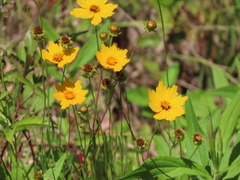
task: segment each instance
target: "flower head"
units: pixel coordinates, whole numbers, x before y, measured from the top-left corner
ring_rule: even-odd
[[[102,43],[100,51],[96,52],[96,56],[98,60],[98,61],[103,67],[107,69],[111,69],[116,72],[121,71],[123,67],[124,66],[131,60],[127,58],[126,55],[128,51],[127,49],[122,50],[118,48],[116,43],[115,43],[110,47],[108,47],[103,44]]]
[[[32,29],[31,34],[34,39],[39,41],[44,39],[45,37],[45,30],[39,26],[35,26],[33,30]]]
[[[147,148],[148,142],[144,139],[140,137],[138,137],[134,142],[134,146],[136,147],[138,151],[143,151]]]
[[[195,134],[194,132],[193,139],[193,143],[198,146],[201,145],[203,141],[202,134],[198,132],[196,132]]]
[[[96,69],[97,68],[89,63],[86,64],[85,63],[82,67],[81,71],[81,75],[86,78],[93,78],[93,76],[97,73]]]
[[[71,11],[70,14],[75,16],[76,17],[80,18],[87,19],[91,18],[91,24],[95,25],[95,26],[99,24],[102,20],[102,18],[106,18],[111,16],[115,13],[113,12],[118,6],[119,5],[114,5],[111,3],[106,4],[107,0],[77,0],[77,4],[82,8],[76,8]]]
[[[163,85],[163,81],[160,81],[158,86],[156,89],[156,91],[152,90],[148,90],[148,95],[150,100],[149,105],[149,106],[155,113],[154,118],[159,120],[163,120],[164,119],[170,121],[175,120],[175,118],[184,114],[185,114],[185,111],[182,106],[184,103],[188,98],[187,96],[183,97],[179,96],[177,92],[177,86],[175,85],[171,88],[167,88],[167,87]]]
[[[48,51],[44,50],[41,50],[42,58],[43,59],[54,64],[58,64],[56,65],[60,68],[64,66],[64,65],[69,63],[73,61],[76,57],[77,53],[78,53],[79,49],[78,47],[69,49],[70,50],[65,50],[61,45],[57,44],[56,45],[53,41],[49,41],[49,44]],[[40,54],[40,51],[39,52]]]
[[[181,129],[176,129],[174,132],[175,137],[173,138],[177,141],[180,142],[184,140],[185,138],[185,131]]]
[[[88,90],[83,90],[81,85],[81,81],[79,80],[74,83],[71,83],[69,78],[66,78],[62,85],[60,85],[56,84],[55,86],[57,90],[58,91],[54,94],[53,95],[54,98],[60,101],[61,101],[61,109],[64,109],[71,105],[74,105],[79,104],[85,101],[86,97],[85,97],[88,92]]]

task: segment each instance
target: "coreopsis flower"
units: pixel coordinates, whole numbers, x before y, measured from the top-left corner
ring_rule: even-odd
[[[182,106],[188,98],[187,96],[183,97],[179,96],[177,92],[177,90],[178,86],[175,85],[171,88],[167,88],[167,87],[163,85],[163,81],[160,81],[157,88],[156,87],[156,91],[152,90],[148,90],[148,94],[150,102],[149,101],[149,106],[155,113],[155,115],[153,117],[158,120],[162,120],[164,119],[170,121],[176,120],[175,119],[175,118],[184,114],[185,114],[185,111],[183,107]]]
[[[96,56],[98,60],[98,61],[103,67],[107,69],[111,69],[116,72],[121,71],[126,64],[131,60],[127,58],[126,55],[128,51],[129,50],[125,49],[123,50],[118,48],[116,43],[115,42],[112,46],[108,47],[103,44],[102,43],[100,51],[96,51]]]
[[[66,78],[62,85],[60,85],[56,84],[55,86],[57,90],[58,91],[54,94],[53,95],[54,98],[60,101],[61,101],[61,109],[64,109],[71,105],[81,104],[81,103],[85,101],[86,97],[85,97],[88,92],[88,90],[83,90],[81,85],[81,81],[79,80],[74,83],[71,83],[69,78]]]
[[[91,24],[95,25],[95,26],[102,22],[102,18],[106,18],[111,16],[115,13],[113,12],[118,6],[117,4],[107,3],[106,5],[107,0],[77,0],[77,4],[82,8],[74,8],[71,12],[70,10],[70,14],[75,16],[76,17],[86,19],[91,19]]]
[[[68,50],[65,50],[60,44],[56,44],[52,41],[49,41],[49,44],[48,51],[46,50],[42,50],[38,52],[41,53],[43,59],[47,61],[57,65],[60,68],[64,66],[64,65],[72,62],[76,57],[79,50],[79,47],[72,48]]]

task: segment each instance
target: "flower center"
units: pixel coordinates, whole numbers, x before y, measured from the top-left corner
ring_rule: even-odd
[[[114,57],[110,56],[109,58],[108,56],[107,63],[108,64],[113,66],[117,64],[117,59]]]
[[[76,95],[71,91],[68,90],[64,92],[64,97],[68,100],[72,100],[76,98]]]
[[[166,111],[170,109],[171,109],[170,103],[164,100],[165,101],[162,101],[160,106],[161,106],[162,109]]]
[[[143,146],[144,144],[144,140],[141,138],[139,138],[136,140],[136,144],[139,146]]]
[[[90,8],[90,12],[91,11],[95,13],[99,12],[100,10],[100,8],[98,6],[94,5],[93,4]]]
[[[54,53],[53,60],[55,62],[61,62],[63,59],[63,54],[61,53],[56,53],[55,55]]]

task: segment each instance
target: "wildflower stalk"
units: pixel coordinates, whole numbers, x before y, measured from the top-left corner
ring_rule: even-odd
[[[134,45],[134,49],[133,49],[129,58],[131,60],[133,55],[136,50],[137,47],[141,39],[147,31],[145,30],[140,36],[138,39],[138,40],[135,46]]]
[[[169,80],[168,69],[167,60],[166,45],[165,34],[165,30],[164,25],[162,12],[161,5],[159,0],[157,0],[159,12],[160,12],[160,16],[162,28],[162,32],[164,47],[164,60],[166,68],[166,72],[167,84],[169,88]]]
[[[52,170],[52,172],[54,180],[56,180],[55,174],[53,168],[51,168]]]
[[[149,142],[149,145],[147,153],[147,159],[149,156],[149,154],[152,141],[155,135],[157,130],[160,126],[160,122],[158,121],[157,120],[157,124],[156,128],[155,128],[151,138]]]
[[[199,146],[197,146],[192,154],[189,159],[190,161],[191,159],[196,152]]]

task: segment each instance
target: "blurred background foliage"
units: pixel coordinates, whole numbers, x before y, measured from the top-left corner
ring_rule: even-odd
[[[177,84],[181,93],[185,93],[189,90],[191,90],[193,101],[197,115],[202,119],[207,115],[209,110],[215,110],[220,107],[223,109],[228,102],[228,98],[232,98],[239,88],[239,86],[230,86],[239,84],[239,74],[240,70],[239,53],[240,45],[239,36],[240,28],[239,24],[240,8],[240,2],[236,0],[205,1],[204,3],[200,0],[161,0],[164,22],[167,56],[167,62],[170,85]],[[46,31],[47,40],[51,40],[55,41],[62,35],[71,35],[76,42],[75,45],[81,46],[81,52],[71,67],[71,76],[76,78],[80,76],[79,67],[88,62],[96,63],[94,53],[97,49],[94,33],[94,27],[90,25],[89,20],[78,19],[70,15],[69,12],[72,8],[78,6],[74,0],[64,1],[58,0],[38,0],[34,1],[24,0],[16,0],[16,8],[12,10],[7,14],[2,14],[0,20],[1,29],[0,33],[1,55],[6,66],[6,72],[14,71],[13,65],[16,57],[18,61],[22,63],[26,62],[27,58],[34,58],[39,59],[35,42],[31,39],[30,32],[36,24],[42,26]],[[114,40],[122,48],[127,48],[130,54],[134,47],[140,35],[144,30],[144,22],[149,19],[153,19],[159,24],[156,33],[148,33],[141,39],[138,47],[130,63],[126,69],[129,75],[126,85],[128,95],[128,99],[133,105],[139,105],[132,108],[135,119],[145,120],[153,117],[148,108],[147,89],[156,87],[158,80],[166,80],[166,65],[163,60],[163,54],[164,50],[162,29],[157,2],[156,0],[141,0],[137,1],[133,0],[125,1],[115,0],[111,2],[119,5],[114,16],[110,20],[105,20],[99,27],[99,32],[106,31],[109,24],[113,23],[117,25],[121,28],[121,35]],[[50,64],[49,71],[56,80],[60,80],[57,70]],[[39,71],[36,64],[33,72]],[[6,0],[2,4],[11,2]]]

